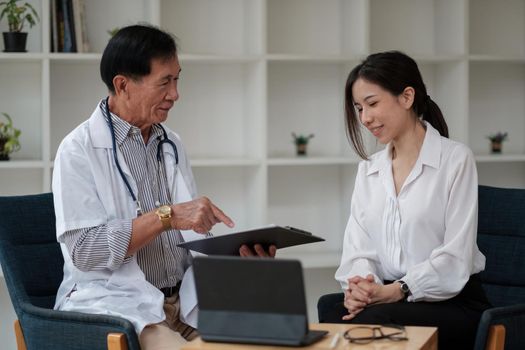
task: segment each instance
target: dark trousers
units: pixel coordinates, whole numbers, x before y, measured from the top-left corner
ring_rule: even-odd
[[[349,314],[343,303],[345,295],[341,293],[325,295],[319,299],[318,308],[319,322],[324,323],[380,324],[397,324],[409,326],[429,326],[438,327],[438,343],[439,349],[472,349],[478,325],[482,312],[490,306],[477,275],[473,275],[460,294],[449,300],[438,302],[399,302],[386,304],[370,305],[349,321],[343,321],[342,316]]]

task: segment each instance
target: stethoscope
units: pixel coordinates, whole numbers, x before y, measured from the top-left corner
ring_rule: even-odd
[[[122,179],[127,187],[129,193],[133,200],[136,204],[136,211],[138,217],[143,214],[140,202],[137,197],[134,193],[119,163],[117,155],[117,151],[115,134],[113,122],[111,116],[109,109],[109,95],[105,100],[105,111],[108,122],[112,140],[113,154],[116,166]],[[157,124],[162,130],[164,136],[158,136],[159,142],[157,148],[157,153],[156,157],[159,164],[162,160],[162,146],[165,144],[169,144],[173,148],[175,159],[175,164],[178,165],[179,161],[177,147],[174,142],[169,139],[166,131],[161,124]]]

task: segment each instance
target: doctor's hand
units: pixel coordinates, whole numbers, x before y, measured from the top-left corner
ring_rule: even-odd
[[[277,249],[275,245],[271,245],[268,249],[268,251],[265,251],[261,244],[256,244],[253,246],[253,250],[247,245],[242,245],[239,250],[239,253],[241,257],[251,257],[255,256],[264,257],[275,257]]]
[[[234,227],[234,222],[206,197],[200,197],[191,201],[172,205],[172,215],[171,222],[172,228],[180,230],[192,230],[198,233],[204,234],[210,231],[214,225],[221,222],[231,228]]]

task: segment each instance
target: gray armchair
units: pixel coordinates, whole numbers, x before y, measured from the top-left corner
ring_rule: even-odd
[[[132,324],[127,320],[119,317],[52,310],[56,294],[63,277],[63,259],[60,247],[56,240],[53,198],[51,192],[37,195],[0,197],[0,261],[10,296],[18,319],[15,323],[18,349],[43,350],[123,349],[136,350],[140,349],[137,335]]]

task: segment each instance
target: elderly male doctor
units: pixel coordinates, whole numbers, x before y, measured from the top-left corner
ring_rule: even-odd
[[[58,291],[55,309],[92,313],[118,315],[131,321],[136,328],[143,349],[176,348],[195,337],[196,298],[193,289],[191,270],[192,257],[190,252],[176,246],[183,241],[202,237],[218,222],[233,228],[234,222],[206,197],[197,198],[193,175],[182,143],[176,134],[161,124],[167,119],[169,111],[178,98],[177,82],[181,71],[175,42],[172,36],[154,27],[136,25],[123,28],[110,40],[103,54],[100,66],[101,76],[109,91],[109,97],[99,102],[90,118],[65,137],[57,152],[53,176],[53,189],[55,204],[57,235],[64,257],[64,279]],[[266,252],[257,244],[254,251],[244,245],[240,250],[241,255],[275,256],[275,247]]]

